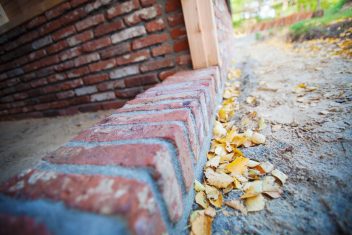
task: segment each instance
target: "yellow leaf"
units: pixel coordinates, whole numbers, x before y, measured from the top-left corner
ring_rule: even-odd
[[[247,140],[247,138],[242,134],[236,134],[233,138],[231,142],[233,144],[237,147],[242,146]]]
[[[251,197],[246,199],[245,202],[246,207],[248,212],[251,212],[263,210],[265,206],[265,198],[261,195],[263,194],[258,194],[257,196]]]
[[[254,133],[253,134],[250,139],[251,139],[252,142],[256,144],[264,144],[266,139],[265,136],[259,133],[256,132]]]
[[[217,200],[219,196],[220,193],[218,189],[214,187],[207,185],[205,187],[205,191],[208,199],[211,200],[209,199],[213,200]]]
[[[205,193],[202,191],[200,192],[198,192],[195,197],[195,200],[197,204],[198,204],[205,209],[208,208],[209,204],[206,197]]]
[[[254,197],[263,192],[263,182],[259,180],[258,180],[248,183],[249,185],[248,189],[246,190],[244,195],[241,196],[242,199],[247,198]]]
[[[191,234],[194,235],[211,235],[212,223],[212,218],[204,213],[204,210],[200,210],[198,211],[194,211],[191,215],[190,219],[191,229]]]
[[[265,176],[263,179],[263,192],[280,192],[280,185],[277,185],[279,184],[275,182],[275,177],[271,176]]]
[[[266,126],[264,118],[260,118],[258,122],[258,130],[261,130],[265,128]]]
[[[223,196],[221,192],[220,192],[217,199],[216,200],[210,199],[209,200],[211,204],[217,208],[221,208],[223,203]]]
[[[220,122],[216,121],[215,120],[214,126],[213,133],[215,137],[219,137],[226,136],[227,132],[225,128],[224,128]]]
[[[233,178],[230,176],[224,173],[219,173],[212,171],[214,172],[208,171],[207,172],[206,170],[205,175],[209,184],[210,185],[214,186],[218,188],[225,188],[230,184],[233,182]]]
[[[194,185],[194,187],[195,191],[200,192],[201,191],[205,191],[205,189],[204,185],[197,180],[195,180]]]
[[[259,163],[261,164],[255,167],[255,168],[261,172],[262,174],[269,173],[274,169],[274,166],[269,162],[261,162],[263,163]]]
[[[248,167],[253,168],[259,165],[260,163],[256,161],[252,160],[249,160],[247,164]]]
[[[233,175],[241,175],[246,168],[247,162],[248,164],[249,159],[241,156],[237,157],[236,157],[234,161],[227,165],[226,169]]]
[[[206,166],[209,167],[215,167],[215,168],[219,166],[220,160],[220,156],[218,155],[212,158],[208,161],[206,162]]]
[[[205,209],[204,213],[209,216],[211,217],[215,217],[216,215],[216,210],[212,207],[210,206],[206,209]]]

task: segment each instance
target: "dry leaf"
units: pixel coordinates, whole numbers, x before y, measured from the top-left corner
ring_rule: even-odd
[[[216,210],[212,207],[210,206],[206,209],[205,209],[204,213],[209,216],[211,217],[215,217],[216,215]]]
[[[265,199],[262,194],[259,194],[256,196],[248,198],[245,200],[245,204],[247,209],[247,212],[251,212],[263,210],[265,207]]]
[[[281,191],[279,192],[264,192],[262,193],[270,197],[271,198],[276,199],[280,197],[281,195]]]
[[[254,133],[253,134],[251,138],[251,141],[256,144],[264,144],[266,139],[264,135],[256,132]]]
[[[205,174],[208,184],[214,186],[218,188],[225,188],[230,184],[233,182],[233,178],[230,176],[224,173],[220,173],[207,171]]]
[[[245,194],[241,196],[242,199],[247,198],[254,197],[263,192],[263,182],[259,180],[256,180],[254,181],[246,184],[249,185],[248,189],[245,190]]]
[[[241,156],[237,157],[236,158],[236,159],[229,164],[227,165],[226,169],[233,175],[241,175],[246,168],[247,162],[248,164],[249,159]]]
[[[257,168],[262,174],[269,173],[274,169],[274,166],[269,162],[263,162],[261,163],[259,164],[261,165],[256,166],[256,170]]]
[[[212,219],[212,218],[206,215],[205,216],[204,210],[199,210],[201,211],[194,211],[191,215],[190,219],[191,229],[191,234],[194,235],[211,235]]]
[[[265,128],[266,126],[264,118],[260,118],[258,122],[258,130],[261,130]]]
[[[242,201],[238,200],[235,199],[230,201],[225,202],[226,205],[236,210],[238,210],[244,214],[245,215],[247,215],[247,211],[245,207],[241,202]]]
[[[263,179],[263,192],[279,192],[280,190],[280,186],[276,181],[275,177],[271,176],[265,176]]]
[[[224,128],[220,122],[216,121],[215,120],[214,126],[213,133],[215,137],[219,137],[226,136],[227,132],[225,128]]]
[[[196,192],[205,191],[205,189],[204,185],[197,180],[195,180],[194,184],[194,188]]]
[[[205,193],[202,191],[200,192],[198,192],[195,197],[195,199],[196,203],[197,203],[202,207],[205,209],[208,208],[209,204],[206,197]]]
[[[214,187],[207,185],[205,187],[205,191],[208,199],[211,200],[217,200],[219,196],[220,193],[218,189]]]
[[[209,167],[215,167],[215,168],[219,166],[220,160],[220,156],[218,155],[212,158],[208,161],[207,160],[206,166]]]
[[[270,173],[277,178],[277,180],[278,178],[283,185],[286,181],[288,177],[288,176],[279,170],[277,169],[274,170]]]
[[[253,168],[259,165],[260,163],[256,161],[252,160],[249,160],[247,164],[248,167]]]
[[[221,208],[223,203],[223,196],[221,192],[219,192],[218,198],[216,200],[210,199],[209,200],[212,205],[218,208]]]

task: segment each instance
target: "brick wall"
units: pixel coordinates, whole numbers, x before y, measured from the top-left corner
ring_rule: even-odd
[[[191,64],[185,30],[180,0],[130,0],[126,1],[108,0],[71,0],[64,2],[23,24],[0,36],[0,119],[37,117],[72,114],[77,112],[91,111],[121,107],[125,102],[152,85],[158,83],[176,71],[180,70],[189,69]]]
[[[66,144],[47,156],[36,166],[14,177],[0,186],[0,226],[0,234],[10,231],[16,231],[20,234],[60,234],[129,234],[178,234],[184,230],[187,223],[194,195],[193,184],[195,179],[200,177],[209,145],[213,121],[223,84],[217,66],[206,69],[175,73],[160,84],[139,95],[113,114],[91,128],[81,133]]]

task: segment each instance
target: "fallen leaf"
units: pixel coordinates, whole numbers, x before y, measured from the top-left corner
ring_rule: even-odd
[[[191,234],[194,235],[211,235],[212,223],[212,218],[204,213],[204,210],[197,210],[199,211],[194,211],[191,215],[190,219],[191,229]]]
[[[210,206],[206,209],[205,209],[204,213],[209,216],[211,217],[215,217],[216,215],[216,210],[212,207]]]
[[[247,211],[245,207],[241,202],[242,201],[238,200],[235,199],[230,201],[225,202],[225,206],[226,205],[236,210],[238,210],[244,214],[245,215],[247,215]]]
[[[281,192],[264,192],[262,193],[270,197],[271,198],[276,199],[280,197],[281,196]]]
[[[265,207],[265,199],[262,194],[258,194],[257,196],[248,198],[245,200],[245,204],[247,209],[247,212],[251,212],[263,210]]]
[[[256,144],[264,144],[266,139],[264,135],[256,132],[254,133],[253,134],[251,138],[251,141]]]
[[[277,169],[276,169],[272,171],[271,174],[278,179],[279,179],[282,184],[284,184],[286,181],[288,177],[288,176],[279,170]]]
[[[224,128],[220,122],[216,121],[215,120],[214,126],[213,133],[215,137],[219,137],[226,136],[227,132],[225,128]]]
[[[214,186],[218,188],[225,188],[230,184],[233,182],[233,178],[230,176],[224,173],[220,173],[208,171],[205,174],[208,184]]]
[[[210,199],[209,200],[211,204],[217,208],[221,208],[223,203],[223,196],[221,192],[220,192],[217,199],[216,200]]]
[[[205,187],[205,191],[208,199],[211,200],[217,200],[219,196],[220,193],[218,189],[214,187],[207,185]]]
[[[280,192],[280,186],[276,181],[275,177],[271,176],[265,176],[263,179],[263,187],[262,185],[263,192]]]
[[[260,163],[256,161],[252,160],[249,160],[247,164],[248,167],[253,168],[259,165]]]
[[[261,163],[259,164],[261,165],[256,166],[256,170],[257,168],[262,174],[269,173],[274,169],[274,166],[269,162],[263,162]]]
[[[256,180],[254,181],[246,184],[249,185],[248,189],[245,190],[245,195],[244,193],[241,197],[242,199],[247,198],[254,197],[263,192],[263,182],[260,180]]]
[[[215,168],[219,166],[220,160],[220,156],[218,155],[212,158],[208,161],[207,160],[206,166],[209,167],[215,167]]]
[[[227,165],[226,169],[233,175],[241,175],[246,168],[247,162],[248,164],[249,159],[241,156],[237,156],[234,161]]]
[[[265,128],[266,126],[264,118],[260,118],[258,122],[258,130],[261,130]]]
[[[195,180],[194,184],[194,188],[196,192],[205,191],[205,189],[204,185],[197,180]]]
[[[195,199],[196,203],[197,203],[202,207],[205,209],[209,207],[209,204],[207,200],[206,195],[202,190],[201,192],[199,192],[196,194]]]

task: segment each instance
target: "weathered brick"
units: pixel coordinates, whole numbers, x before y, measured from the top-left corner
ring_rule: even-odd
[[[71,37],[67,39],[67,41],[70,46],[74,46],[87,41],[92,39],[93,37],[93,32],[90,30],[89,30],[76,35],[72,36]]]
[[[114,44],[136,37],[146,34],[146,31],[144,26],[136,26],[134,27],[130,27],[119,32],[114,34],[111,37],[113,45]]]
[[[76,30],[74,26],[72,25],[70,26],[66,26],[68,27],[63,28],[52,34],[52,38],[54,41],[58,41],[59,40],[67,37],[77,32],[76,31]]]
[[[121,98],[126,98],[131,99],[135,97],[142,92],[143,92],[143,88],[139,87],[136,87],[132,88],[127,88],[126,90],[126,88],[119,90],[115,90],[115,93],[116,97]]]
[[[29,56],[28,56],[30,60],[33,60],[31,61],[36,60],[42,58],[44,56],[46,56],[46,51],[45,49],[42,49],[35,51],[29,54]]]
[[[33,50],[34,49],[38,49],[52,43],[52,39],[50,35],[45,37],[44,37],[32,43]]]
[[[143,7],[150,6],[156,3],[156,0],[140,0],[141,4]]]
[[[168,70],[160,72],[159,75],[160,80],[162,80],[162,81],[166,79],[168,77],[176,73],[178,71],[175,69],[170,69],[172,70]]]
[[[82,46],[83,51],[88,52],[90,52],[98,50],[102,48],[104,48],[110,45],[111,45],[111,41],[110,37],[106,36],[106,37],[101,38],[91,41],[87,42],[84,44]]]
[[[183,14],[179,12],[168,16],[167,18],[169,26],[173,27],[179,25],[184,24],[184,21]]]
[[[74,62],[76,67],[83,65],[96,61],[97,61],[101,58],[100,57],[98,53],[93,53],[89,54],[80,56],[74,60],[76,61]]]
[[[117,109],[123,106],[126,102],[126,101],[121,100],[123,101],[118,100],[120,101],[109,101],[101,103],[101,106],[103,110]]]
[[[109,78],[108,74],[94,74],[96,75],[91,75],[84,77],[83,78],[84,84],[87,85],[95,84],[100,82],[108,80]]]
[[[115,98],[115,93],[113,92],[106,92],[102,93],[98,93],[91,96],[91,100],[92,102],[99,101],[110,100]]]
[[[96,27],[94,31],[95,36],[99,36],[116,31],[117,31],[125,27],[125,26],[122,20],[120,19],[118,19],[112,22],[99,25],[99,27]]]
[[[94,175],[62,174],[48,171],[30,170],[27,174],[23,174],[8,182],[0,190],[7,195],[19,198],[28,198],[61,201],[69,207],[101,214],[115,216],[120,216],[125,218],[129,227],[134,234],[161,234],[166,232],[166,228],[162,220],[156,201],[151,190],[147,184],[142,182],[117,176],[113,177]],[[23,182],[23,187],[16,187],[19,182]]]
[[[59,57],[57,55],[53,55],[55,56],[45,57],[41,59],[26,65],[23,67],[25,71],[32,71],[43,67],[47,67],[47,66],[55,64],[59,62]]]
[[[161,18],[154,20],[147,23],[145,25],[147,32],[154,32],[159,31],[165,29],[166,26],[164,20]]]
[[[173,52],[173,48],[169,43],[165,43],[159,46],[155,47],[152,48],[152,55],[154,56],[158,56],[168,54]]]
[[[52,9],[45,12],[45,15],[49,20],[63,14],[66,11],[72,8],[71,7],[71,6],[69,2],[65,2],[61,4]]]
[[[78,96],[90,94],[96,93],[97,92],[97,88],[94,86],[83,86],[85,87],[75,89],[75,94]]]
[[[49,76],[47,79],[49,83],[53,83],[58,81],[62,81],[62,80],[66,79],[66,75],[64,74],[56,73],[56,74]]]
[[[175,64],[173,59],[171,58],[164,58],[166,59],[161,59],[144,63],[140,66],[140,68],[142,72],[146,72],[156,70],[163,68],[173,67]]]
[[[181,2],[180,0],[166,0],[165,6],[165,10],[167,13],[182,9]]]
[[[35,30],[32,31],[28,32],[27,32],[18,38],[19,45],[20,44],[22,44],[32,41],[38,37],[39,37],[39,32]]]
[[[178,40],[174,42],[174,51],[177,52],[185,51],[189,50],[189,46],[187,38],[183,38],[183,39]]]
[[[81,31],[91,27],[99,24],[105,21],[105,18],[103,14],[97,14],[99,15],[94,15],[80,21],[75,24],[77,31]]]
[[[68,60],[70,61],[66,61],[57,65],[55,65],[55,71],[60,72],[62,72],[66,70],[70,69],[74,67],[74,63],[73,60]]]
[[[147,8],[143,8],[137,11],[136,11],[129,15],[125,17],[124,18],[125,23],[130,26],[139,23],[139,22],[153,19],[156,17],[161,15],[161,6],[158,4]]]
[[[139,75],[132,77],[131,77],[124,79],[125,86],[128,87],[133,87],[145,85],[158,83],[158,79],[156,75],[157,74],[146,74],[144,75]]]
[[[190,55],[186,54],[185,55],[181,55],[176,57],[176,63],[179,65],[191,65],[192,62],[191,59]]]
[[[46,22],[47,20],[45,16],[43,15],[39,15],[41,16],[38,16],[29,21],[26,25],[27,28],[30,29],[31,29],[40,25]]]
[[[68,42],[65,40],[61,40],[63,41],[60,41],[51,45],[46,49],[49,54],[57,53],[58,52],[63,50],[64,49],[69,47]]]
[[[101,58],[104,59],[110,58],[116,56],[124,54],[127,52],[131,51],[131,46],[130,42],[124,42],[126,43],[121,43],[104,49],[101,51],[100,52]]]
[[[106,82],[101,83],[97,85],[96,85],[98,90],[101,91],[109,91],[117,89],[120,89],[125,87],[124,82],[121,78],[120,80],[114,80]]]
[[[71,70],[72,71],[67,72],[67,77],[70,78],[81,77],[89,73],[89,68],[86,66],[79,68]]]
[[[30,83],[33,88],[34,88],[48,84],[47,79],[45,78],[41,78],[43,79],[37,79],[30,82],[32,83]]]
[[[119,65],[123,65],[138,62],[143,61],[149,58],[150,57],[150,53],[149,50],[143,50],[124,55],[116,58],[116,64]]]
[[[91,0],[70,0],[71,5],[72,7],[76,7],[90,1]]]
[[[142,48],[153,45],[164,42],[165,41],[168,39],[168,35],[165,33],[161,33],[163,34],[157,34],[149,35],[143,38],[135,39],[132,44],[132,47],[134,50]]]
[[[120,15],[125,14],[132,11],[133,10],[138,8],[139,6],[139,1],[137,0],[132,0],[122,3],[116,3],[115,6],[107,10],[107,17],[110,19]]]
[[[172,29],[170,33],[171,37],[174,39],[178,38],[182,36],[185,36],[186,35],[186,31],[185,27],[177,27],[173,29]]]
[[[116,63],[114,59],[111,59],[107,60],[103,60],[96,63],[90,64],[89,66],[89,70],[92,72],[96,72],[108,69],[115,67]]]
[[[60,99],[65,99],[70,98],[75,96],[75,92],[71,90],[68,91],[60,92],[56,94],[57,98]]]
[[[111,79],[116,79],[124,77],[131,75],[134,75],[139,73],[139,66],[137,65],[133,65],[131,66],[127,66],[120,68],[115,69],[112,71],[111,71],[109,75]]]
[[[77,47],[71,48],[59,54],[59,57],[61,61],[66,61],[66,60],[74,58],[82,54],[82,48],[78,46]]]

